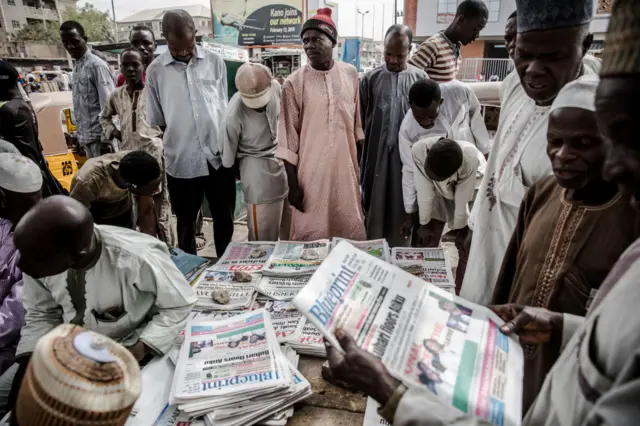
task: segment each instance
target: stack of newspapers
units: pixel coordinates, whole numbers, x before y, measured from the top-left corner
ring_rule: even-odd
[[[187,325],[175,369],[169,400],[171,406],[175,406],[180,415],[188,418],[204,416],[206,426],[235,426],[256,424],[265,421],[269,424],[285,424],[288,417],[292,414],[287,408],[310,395],[311,391],[310,385],[298,371],[296,365],[297,357],[291,349],[281,350],[268,312],[263,309],[232,315],[211,321],[196,316]]]
[[[274,250],[275,243],[269,242],[231,242],[225,252],[215,265],[208,267],[192,285],[198,298],[196,306],[202,308],[209,308],[219,310],[228,310],[249,309],[256,296],[257,287],[261,277],[261,271]]]
[[[455,295],[455,281],[453,277],[450,260],[443,248],[401,248],[397,247],[392,249],[391,256],[391,263],[411,274],[448,292]]]
[[[504,322],[488,308],[470,303],[431,283],[427,282],[400,268],[369,255],[346,242],[341,242],[334,248],[329,256],[292,302],[322,333],[333,346],[340,347],[334,333],[338,327],[352,336],[359,347],[380,359],[392,375],[409,387],[421,388],[434,394],[459,410],[495,424],[519,425],[522,418],[523,351],[517,340],[501,333],[499,328]],[[394,262],[423,261],[429,257],[413,259],[405,258],[406,252],[393,251]]]

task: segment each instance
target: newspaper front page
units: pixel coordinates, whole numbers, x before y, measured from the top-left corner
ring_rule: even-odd
[[[386,239],[371,240],[363,241],[357,241],[340,238],[337,237],[332,239],[332,250],[340,241],[347,241],[355,247],[375,257],[383,260],[388,262],[390,259],[390,249]]]
[[[231,242],[223,255],[213,267],[214,270],[232,272],[238,271],[257,272],[262,270],[266,262],[273,252],[276,243],[270,242]]]
[[[276,300],[292,300],[297,294],[308,282],[310,278],[310,275],[304,275],[300,276],[285,276],[281,277],[271,276],[262,276],[258,284],[257,290],[262,294]]]
[[[265,309],[270,315],[271,320],[278,342],[282,343],[286,342],[294,335],[303,316],[290,302],[262,299],[257,299],[256,302],[260,308],[257,309]]]
[[[329,240],[319,240],[317,241],[307,242],[279,241],[262,272],[265,275],[278,276],[309,275],[313,273],[328,255],[330,244]]]
[[[170,402],[177,403],[208,397],[242,393],[284,386],[288,386],[291,378],[283,374],[278,374],[278,369],[275,351],[279,349],[270,321],[269,315],[263,310],[258,310],[216,321],[193,321],[188,323],[175,372]]]
[[[230,272],[207,269],[202,273],[193,286],[198,298],[196,305],[201,307],[210,308],[214,308],[220,310],[232,310],[245,308],[249,307],[254,296],[260,279],[260,275],[256,273],[252,273],[241,271]],[[224,291],[228,292],[229,298],[229,302],[225,304],[216,303],[213,299],[213,295],[215,291]]]
[[[455,281],[453,277],[450,260],[443,248],[403,248],[397,247],[392,249],[391,263],[399,267],[407,272],[439,287],[448,290],[452,288],[455,289]]]
[[[517,341],[502,334],[498,327],[504,322],[488,309],[465,301],[394,266],[366,254],[343,241],[335,249],[292,303],[316,326],[333,345],[339,348],[334,332],[338,326],[353,336],[360,347],[381,359],[393,375],[408,385],[426,388],[462,412],[472,414],[498,425],[519,425],[522,418],[522,402],[523,352]]]

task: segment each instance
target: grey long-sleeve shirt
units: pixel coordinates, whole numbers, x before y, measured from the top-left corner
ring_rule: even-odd
[[[115,89],[115,81],[107,63],[92,53],[90,49],[75,63],[74,70],[72,96],[78,139],[81,145],[102,140],[102,129],[99,118],[111,92]]]
[[[282,200],[288,195],[288,186],[284,166],[281,160],[275,157],[277,146],[276,139],[280,108],[280,97],[281,89],[277,81],[273,81],[270,100],[264,112],[258,112],[245,106],[238,92],[230,100],[219,135],[221,157],[223,166],[229,168],[238,160],[240,168],[240,175],[246,202],[250,204],[268,204]]]

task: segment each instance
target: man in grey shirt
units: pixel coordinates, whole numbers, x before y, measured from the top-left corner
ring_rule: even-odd
[[[240,173],[248,215],[249,241],[276,241],[280,238],[287,239],[288,235],[281,235],[281,223],[285,206],[285,199],[288,194],[288,187],[284,165],[281,160],[274,157],[277,146],[276,139],[280,106],[280,98],[281,88],[278,82],[274,80],[268,68],[260,64],[252,63],[245,63],[238,69],[235,80],[238,91],[230,100],[220,135],[220,150],[224,167],[233,167],[237,160],[240,168]]]
[[[87,43],[84,27],[76,21],[65,21],[60,28],[60,37],[65,48],[75,60],[73,72],[74,78],[73,82],[72,95],[79,144],[84,147],[87,157],[92,158],[100,155],[102,143],[102,128],[99,120],[99,116],[111,93],[115,87],[114,79],[107,63],[92,53]]]
[[[195,232],[197,215],[205,195],[214,221],[214,238],[217,254],[222,255],[232,238],[234,226],[235,192],[235,170],[222,167],[218,145],[219,128],[227,106],[227,73],[223,60],[216,54],[196,45],[196,29],[192,18],[185,10],[174,10],[166,12],[162,19],[163,36],[167,40],[168,50],[153,61],[147,70],[146,90],[148,97],[146,108],[148,124],[159,126],[165,130],[163,141],[169,193],[173,208],[176,215],[179,246],[184,252],[196,254]]]

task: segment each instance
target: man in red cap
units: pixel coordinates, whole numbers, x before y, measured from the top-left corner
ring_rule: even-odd
[[[333,52],[338,36],[336,26],[332,19],[330,9],[319,9],[317,14],[303,24],[301,36],[309,64],[295,72],[285,81],[282,91],[281,109],[276,156],[284,160],[289,183],[289,201],[293,207],[290,239],[307,241],[323,238],[341,237],[358,240],[366,239],[361,202],[356,143],[364,139],[360,115],[357,71],[353,66],[333,60]]]

